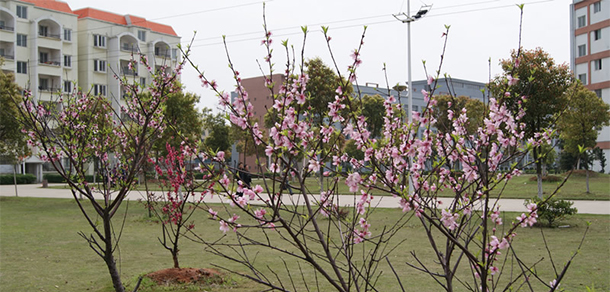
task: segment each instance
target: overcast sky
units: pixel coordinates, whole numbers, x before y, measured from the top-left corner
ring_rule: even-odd
[[[411,1],[411,14],[415,14],[422,4],[433,4],[432,10],[423,18],[411,24],[412,62],[413,81],[425,78],[421,60],[425,60],[430,73],[438,69],[443,43],[442,35],[445,25],[451,25],[447,50],[441,73],[447,73],[456,78],[485,82],[489,79],[489,59],[492,63],[491,76],[500,73],[498,61],[509,56],[510,50],[518,47],[519,35],[519,10],[515,4],[525,3],[523,21],[522,46],[527,49],[542,47],[559,63],[569,63],[569,0],[525,0],[518,2],[503,0],[435,0]],[[303,40],[301,26],[307,25],[310,31],[305,48],[305,58],[321,57],[330,66],[331,58],[319,26],[328,26],[334,55],[339,68],[344,72],[351,61],[350,53],[358,46],[364,25],[368,26],[362,51],[363,62],[359,69],[358,80],[360,84],[377,83],[383,86],[386,82],[382,69],[385,62],[390,86],[400,83],[405,84],[407,79],[406,26],[391,15],[406,11],[406,0],[352,0],[346,1],[322,0],[266,0],[266,16],[268,28],[273,34],[275,54],[274,61],[278,73],[283,72],[286,56],[280,41],[288,39],[300,53]],[[234,88],[221,35],[226,35],[229,53],[236,68],[244,78],[261,76],[257,60],[263,63],[264,47],[260,45],[263,35],[262,23],[263,1],[251,0],[199,1],[185,0],[160,1],[156,0],[109,0],[101,1],[79,0],[66,0],[73,10],[91,7],[121,14],[131,14],[172,26],[184,43],[188,43],[197,30],[193,45],[192,59],[209,77],[218,81],[220,88],[230,92]],[[187,90],[201,95],[200,107],[218,108],[216,97],[201,86],[194,69],[187,67],[181,78]]]

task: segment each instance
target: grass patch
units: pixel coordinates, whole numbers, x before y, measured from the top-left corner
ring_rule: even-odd
[[[82,238],[77,235],[78,231],[90,232],[73,199],[59,199],[0,197],[0,291],[113,291],[107,270],[101,259],[91,251]],[[591,228],[581,251],[571,266],[567,278],[561,287],[569,291],[583,291],[585,287],[594,285],[600,291],[610,291],[610,259],[607,255],[609,249],[610,215],[578,215],[562,221],[560,225],[569,225],[569,228],[543,229],[557,263],[565,262],[579,243],[588,221],[592,222]],[[159,224],[144,219],[147,210],[132,202],[129,207],[125,229],[116,255],[122,278],[127,287],[132,289],[140,275],[172,267],[171,256],[158,243],[157,238],[160,234]],[[415,262],[409,252],[416,251],[419,256],[432,262],[432,252],[428,246],[423,230],[417,221],[412,221],[400,230],[396,240],[406,239],[405,243],[392,254],[391,260],[407,287],[417,287],[421,291],[438,291],[438,286],[428,277],[406,266],[405,262]],[[180,256],[182,267],[211,268],[213,263],[237,271],[245,271],[242,266],[204,252],[202,246],[188,241],[183,241]],[[531,264],[542,258],[548,259],[538,228],[517,229],[517,241],[514,245],[526,262]],[[205,287],[169,286],[160,286],[145,282],[145,291],[195,291],[199,290],[220,291],[262,291],[263,287],[241,277],[233,276],[229,282],[221,285],[216,284]],[[223,238],[217,223],[206,220],[207,215],[200,212],[195,219],[197,233],[210,239],[218,238],[224,241],[234,240],[231,234]],[[377,209],[371,220],[373,234],[378,234],[383,225],[392,223],[402,212],[395,209]],[[278,255],[266,249],[257,249],[256,264],[261,267],[278,265]],[[379,280],[377,287],[380,291],[394,291],[397,285],[390,271],[384,266],[384,273]],[[554,277],[551,266],[546,262],[537,267],[537,273],[545,279]],[[310,268],[304,267],[303,276],[307,279],[313,279],[314,275]],[[284,257],[289,267],[296,271],[297,266],[294,260]],[[504,213],[504,222],[510,222],[516,213]],[[278,246],[290,248],[289,244],[279,241]],[[297,288],[303,288],[301,281],[297,281]],[[328,291],[327,286],[321,286],[322,291]],[[536,291],[545,289],[534,287]]]
[[[610,175],[597,173],[589,178],[590,193],[586,193],[586,177],[579,175],[572,175],[556,196],[557,199],[572,200],[610,200]],[[537,195],[536,175],[525,174],[521,176],[513,178],[506,186],[503,191],[502,198],[509,199],[529,199]],[[562,182],[565,176],[563,175],[553,175],[554,179],[548,179],[543,182],[543,191],[546,196],[550,195]],[[320,193],[320,183],[319,178],[311,177],[306,179],[305,187],[312,193]],[[342,178],[338,185],[338,192],[341,194],[350,194],[349,189]],[[440,192],[439,197],[454,197],[453,193],[449,191]],[[263,185],[263,179],[259,178],[253,178],[252,185],[260,184]],[[376,196],[387,195],[387,193],[374,190],[372,194]],[[330,179],[324,179],[325,188],[330,187]],[[149,185],[151,191],[160,191],[161,188]],[[300,192],[295,189],[297,183],[291,182],[292,189],[296,193]],[[51,186],[51,188],[63,189],[67,189],[67,186]],[[140,185],[135,188],[142,191],[145,190],[144,185]],[[499,189],[492,191],[492,195],[498,196]],[[279,189],[279,183],[276,183],[276,193]],[[203,189],[199,189],[196,191],[203,191]]]

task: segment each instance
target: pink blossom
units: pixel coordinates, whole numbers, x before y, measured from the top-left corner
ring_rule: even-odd
[[[220,223],[220,226],[219,231],[220,229],[223,233],[227,234],[225,233],[230,230],[229,225],[224,221],[222,220],[218,223]]]
[[[508,81],[508,85],[511,86],[516,85],[518,83],[519,79],[520,78],[513,77],[512,75],[508,75],[507,77]]]
[[[361,182],[361,178],[360,174],[356,172],[349,175],[348,176],[345,182],[348,187],[349,185],[349,188],[350,192],[354,192],[358,191],[359,183]]]
[[[459,226],[460,225],[454,221],[459,218],[459,214],[453,214],[449,212],[446,210],[442,210],[442,216],[441,220],[442,224],[450,230],[454,230],[455,228]]]
[[[434,79],[431,75],[428,75],[427,80],[427,84],[430,85],[433,83]]]
[[[214,219],[216,219],[218,213],[211,208],[210,207],[208,211],[209,213],[212,217]]]

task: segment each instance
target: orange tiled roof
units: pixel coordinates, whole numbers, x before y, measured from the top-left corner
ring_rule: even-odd
[[[148,21],[144,18],[136,16],[130,15],[121,15],[96,9],[92,8],[85,8],[83,9],[75,10],[74,13],[79,15],[78,18],[83,18],[87,17],[100,20],[122,25],[131,25],[146,28],[156,32],[177,36],[176,32],[175,32],[171,26],[166,25]]]
[[[127,25],[125,18],[121,15],[116,14],[92,8],[84,8],[82,9],[74,10],[74,13],[78,15],[78,18],[83,18],[88,17],[109,22],[118,24],[123,25]]]
[[[71,14],[75,14],[66,2],[57,1],[53,0],[21,0],[21,1],[33,4],[38,7],[56,11],[63,12]]]

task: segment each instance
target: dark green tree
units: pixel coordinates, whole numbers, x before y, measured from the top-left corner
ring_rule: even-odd
[[[154,150],[157,155],[167,156],[166,143],[175,148],[179,148],[182,141],[186,141],[193,143],[200,141],[201,137],[203,124],[201,116],[195,105],[199,102],[200,97],[194,93],[184,92],[183,90],[169,94],[163,108],[165,130],[160,138],[154,142]]]
[[[306,72],[309,77],[309,81],[307,85],[306,93],[308,97],[305,106],[312,109],[313,116],[315,125],[320,125],[323,121],[323,117],[325,117],[329,111],[328,103],[334,101],[337,88],[341,86],[344,93],[349,97],[353,91],[353,88],[351,84],[345,80],[342,80],[332,69],[325,65],[320,58],[314,58],[305,62]]]
[[[524,139],[532,138],[537,133],[554,126],[559,113],[563,112],[567,105],[567,97],[566,92],[573,83],[573,76],[567,64],[556,64],[551,56],[540,48],[532,50],[513,50],[509,59],[500,60],[500,64],[504,72],[493,80],[489,86],[493,96],[503,100],[509,109],[516,114],[522,107],[525,111],[525,115],[520,121],[526,125]],[[538,179],[538,195],[541,199],[543,193],[541,175],[544,156],[540,147],[534,147],[532,152],[535,160]]]
[[[568,96],[568,107],[564,113],[560,116],[557,126],[561,136],[564,141],[564,150],[574,155],[581,161],[585,162],[585,167],[587,179],[587,193],[589,193],[589,175],[588,171],[592,156],[590,152],[595,146],[599,130],[604,126],[610,125],[610,105],[607,104],[593,92],[589,90],[578,82],[570,90]]]
[[[456,97],[448,95],[441,95],[436,97],[437,103],[434,107],[434,116],[437,120],[436,127],[442,133],[450,133],[454,130],[451,122],[448,118],[448,110],[452,110],[456,116],[460,114],[462,109],[466,107],[467,115],[469,121],[466,129],[469,134],[474,134],[478,128],[482,125],[483,118],[485,114],[485,106],[482,101],[465,96],[458,96]]]
[[[227,151],[230,149],[233,142],[231,138],[231,126],[227,125],[225,117],[221,113],[213,114],[211,109],[207,108],[203,108],[203,129],[207,132],[207,136],[204,140],[204,145],[209,148],[215,151]]]
[[[18,162],[31,154],[30,149],[27,144],[27,135],[20,130],[23,128],[19,118],[20,116],[17,107],[22,101],[21,94],[21,90],[14,81],[14,76],[11,74],[6,74],[0,69],[0,163],[5,164],[14,164],[14,174],[15,190],[17,195],[16,180],[16,170]]]
[[[385,99],[380,95],[376,95],[370,96],[365,94],[362,98],[362,115],[366,118],[367,126],[367,130],[371,132],[371,137],[380,137],[382,133],[384,122],[385,110],[384,103]]]

